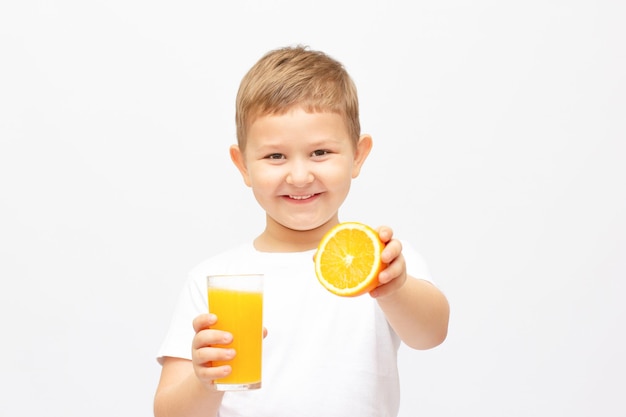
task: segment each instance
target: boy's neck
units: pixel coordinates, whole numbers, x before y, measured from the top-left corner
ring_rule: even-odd
[[[272,219],[268,219],[265,230],[254,240],[254,247],[261,252],[301,252],[316,249],[324,234],[339,222],[336,218],[312,230],[298,230],[290,229],[274,222]]]

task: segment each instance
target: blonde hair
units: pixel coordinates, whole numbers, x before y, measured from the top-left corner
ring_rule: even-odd
[[[311,50],[303,46],[279,48],[267,53],[248,71],[241,81],[236,100],[236,124],[238,145],[244,152],[246,143],[247,129],[259,117],[271,114],[283,114],[298,105],[308,112],[334,112],[344,117],[351,140],[356,147],[360,134],[359,109],[356,86],[341,63],[322,52]]]

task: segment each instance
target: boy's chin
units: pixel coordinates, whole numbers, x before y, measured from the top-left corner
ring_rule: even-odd
[[[302,222],[282,223],[281,226],[292,231],[296,232],[300,232],[302,233],[319,231],[320,229],[324,229],[330,225],[332,226],[336,223],[332,219],[327,221],[307,222]]]

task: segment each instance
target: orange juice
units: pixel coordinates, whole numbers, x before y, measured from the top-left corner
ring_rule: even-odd
[[[227,361],[214,361],[212,366],[231,365],[232,373],[226,377],[214,381],[218,389],[242,389],[259,388],[261,381],[262,333],[262,313],[263,297],[262,292],[233,289],[214,288],[209,285],[208,292],[209,311],[217,316],[217,322],[212,328],[230,332],[234,336],[231,344],[221,346],[235,349],[236,353],[234,359]]]

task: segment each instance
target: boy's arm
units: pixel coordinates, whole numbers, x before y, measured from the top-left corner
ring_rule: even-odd
[[[447,335],[449,315],[449,305],[447,299],[439,289],[428,281],[407,276],[405,280],[398,280],[397,284],[402,284],[397,288],[384,288],[380,287],[371,294],[376,298],[388,321],[405,344],[414,349],[429,349],[439,345],[444,341]],[[390,282],[389,286],[393,286],[397,282]]]
[[[154,405],[154,411],[155,417],[215,417],[221,404],[224,393],[216,391],[213,382],[216,378],[227,376],[231,372],[230,365],[212,366],[213,361],[221,361],[233,359],[234,350],[214,346],[221,343],[230,343],[233,334],[211,328],[217,321],[217,317],[213,314],[204,313],[196,317],[193,321],[193,326],[195,333],[191,344],[192,352],[192,360],[172,357],[164,357],[160,379],[155,396]]]
[[[402,246],[401,242],[393,238],[393,232],[391,228],[383,226],[378,229],[380,238],[386,245],[381,255],[381,259],[387,266],[379,275],[380,285],[369,294],[376,298],[388,321],[405,344],[415,349],[429,349],[439,345],[444,341],[447,335],[449,316],[449,305],[446,297],[436,286],[425,280],[412,277],[407,275],[406,264],[402,251]]]
[[[209,417],[216,417],[224,393],[211,389],[206,388],[195,375],[192,362],[186,359],[167,357],[163,361],[161,376],[155,396],[154,405],[154,417],[192,417],[196,416]]]

